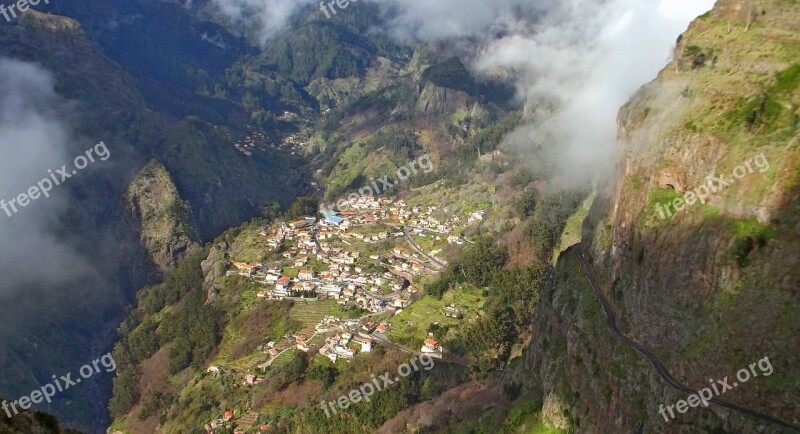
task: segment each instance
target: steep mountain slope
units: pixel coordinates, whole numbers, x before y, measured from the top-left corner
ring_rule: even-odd
[[[379,18],[374,8],[364,8],[321,25],[298,22],[296,30],[276,39],[274,46],[263,52],[214,22],[218,18],[194,13],[180,1],[91,1],[42,4],[8,23],[0,21],[0,56],[33,62],[52,74],[58,95],[69,103],[55,109],[72,129],[66,155],[74,155],[84,151],[84,141],[106,141],[113,156],[107,169],[67,185],[71,197],[80,198],[61,219],[69,224],[60,228],[67,244],[101,272],[97,282],[71,282],[40,289],[57,305],[69,303],[73,309],[44,314],[50,319],[37,325],[43,307],[37,294],[19,295],[16,311],[2,312],[9,325],[2,330],[0,357],[9,373],[0,386],[9,395],[26,392],[56,370],[66,370],[109,346],[112,330],[136,290],[156,280],[195,245],[231,226],[258,215],[274,213],[309,188],[303,159],[283,147],[286,134],[299,133],[316,118],[320,104],[305,88],[311,80],[359,79],[378,54],[401,60],[404,50],[387,42],[388,38],[366,32]],[[90,426],[88,390],[69,395],[72,405],[58,416],[84,426]],[[103,425],[105,403],[99,398],[94,410],[95,427]],[[51,351],[57,342],[74,341],[74,346],[62,352]],[[299,43],[316,55],[310,58],[297,56]],[[90,393],[108,390],[108,378]],[[310,9],[307,20],[312,23],[319,15]],[[162,195],[169,196],[164,203],[149,203]],[[325,62],[333,47],[344,47]],[[166,171],[147,169],[149,161]],[[14,293],[25,294],[24,288],[7,288]]]
[[[320,410],[309,412],[308,399],[323,399],[331,394],[332,380],[319,374],[319,358],[309,357],[309,373],[295,371],[294,362],[269,369],[269,379],[259,388],[237,387],[247,372],[262,375],[265,335],[284,344],[284,335],[310,327],[295,320],[305,307],[265,300],[256,294],[267,287],[260,283],[230,276],[232,264],[265,263],[275,259],[274,247],[265,246],[268,222],[258,221],[226,231],[203,255],[202,276],[195,273],[200,257],[191,254],[178,270],[167,273],[167,282],[140,291],[137,308],[120,328],[121,340],[114,351],[120,367],[111,404],[115,430],[171,432],[194,429],[214,420],[223,407],[240,409],[238,426],[250,429],[250,419],[271,420],[285,428],[314,429],[327,425]],[[492,151],[520,119],[506,101],[512,90],[501,83],[486,83],[475,78],[458,59],[418,46],[412,58],[397,56],[391,59],[369,49],[371,58],[363,75],[340,78],[310,72],[308,90],[332,109],[323,114],[319,122],[303,128],[298,135],[311,137],[311,149],[303,149],[319,168],[316,175],[322,190],[314,198],[334,199],[374,183],[368,178],[390,175],[394,183],[398,169],[425,156],[430,166],[417,172],[407,183],[375,193],[395,194],[417,186],[428,186],[409,194],[416,201],[432,201],[441,206],[450,203],[441,213],[444,218],[485,210],[493,192],[491,181],[499,167],[492,159],[478,158]],[[375,429],[405,406],[431,398],[454,386],[462,374],[459,369],[444,369],[414,380],[399,391],[385,394],[375,409],[381,415],[371,419],[369,412],[332,421],[339,433]],[[343,363],[336,364],[336,390],[345,391],[368,371],[382,370],[402,360],[401,352],[389,347],[366,357],[349,370]],[[260,62],[275,62],[275,57],[263,56],[240,65],[248,89],[270,81],[268,77],[255,73]],[[286,41],[315,30],[305,26],[279,40],[278,44],[300,43]],[[411,332],[415,347],[429,324],[421,324]],[[202,375],[208,364],[223,366],[220,376]],[[341,92],[343,82],[351,86],[349,94]],[[389,248],[383,245],[380,255],[390,255]],[[342,307],[342,315],[359,311]],[[490,364],[490,349],[482,362]],[[423,392],[416,391],[422,381],[426,384]],[[295,221],[301,213],[284,218]],[[313,214],[317,207],[302,212]],[[321,267],[317,256],[314,267]],[[203,350],[188,351],[196,346]]]
[[[697,389],[768,357],[775,371],[749,380],[722,396],[729,401],[798,425],[798,323],[792,316],[798,307],[800,228],[798,128],[800,31],[797,0],[723,0],[679,38],[673,62],[620,111],[619,172],[601,184],[583,230],[582,250],[592,267],[582,271],[577,248],[567,249],[552,268],[553,252],[572,245],[586,192],[560,192],[548,183],[549,176],[522,168],[524,156],[497,146],[522,120],[509,85],[478,80],[445,49],[400,44],[371,29],[382,24],[377,6],[366,3],[330,20],[310,6],[260,50],[236,26],[212,14],[209,1],[195,0],[202,13],[193,17],[179,0],[90,0],[50,4],[50,15],[32,11],[10,25],[0,24],[0,55],[37,62],[57,74],[57,91],[75,104],[75,136],[101,138],[111,145],[117,169],[69,186],[80,201],[69,211],[67,232],[86,234],[70,241],[104,270],[103,303],[88,296],[74,302],[62,288],[49,288],[54,297],[64,297],[71,307],[40,321],[5,312],[14,322],[0,337],[4,392],[25,394],[52,373],[105,352],[123,308],[137,289],[136,306],[119,328],[115,357],[119,364],[111,406],[116,428],[126,432],[181,432],[198,429],[229,408],[250,410],[233,416],[255,432],[257,422],[271,422],[275,431],[330,430],[334,432],[548,432],[560,429],[587,432],[776,432],[776,427],[722,408],[695,409],[665,422],[658,410],[686,396],[669,387],[645,359],[610,334],[585,270],[598,278],[624,334],[652,351],[678,380]],[[397,347],[382,348],[346,367],[284,357],[281,365],[255,369],[269,351],[264,345],[312,327],[319,318],[285,302],[262,303],[261,286],[225,270],[278,257],[265,240],[269,219],[236,226],[257,214],[271,218],[294,197],[308,192],[292,219],[313,212],[316,199],[332,200],[369,185],[426,154],[436,165],[388,193],[403,192],[409,202],[444,208],[440,213],[482,213],[480,223],[465,226],[465,247],[441,246],[449,265],[420,283],[422,302],[396,318],[392,338],[417,349],[427,332],[439,339],[451,363],[412,378],[366,405],[328,419],[315,400],[329,399],[408,359]],[[60,417],[72,425],[106,427],[105,402],[90,398],[106,395],[107,377],[87,390],[61,397]],[[470,317],[460,325],[441,313],[452,300],[468,300]],[[259,388],[242,383],[251,372],[268,377]],[[322,314],[357,315],[359,310],[333,307]],[[429,252],[438,245],[433,236],[420,239]],[[204,373],[211,361],[232,369]],[[715,192],[719,173],[732,184]],[[64,342],[74,343],[62,353],[53,352]]]
[[[800,95],[800,35],[798,2],[720,0],[712,11],[696,20],[678,42],[674,61],[651,83],[644,87],[619,113],[619,171],[601,187],[584,226],[583,249],[625,335],[654,353],[677,380],[696,390],[708,386],[711,379],[738,384],[719,398],[743,407],[798,425],[798,339],[800,332],[795,313],[800,303],[798,271],[799,228],[798,176],[800,172],[797,124]],[[641,356],[610,335],[597,302],[573,250],[560,258],[553,283],[536,312],[533,340],[526,356],[534,378],[525,380],[544,403],[543,412],[560,426],[593,432],[781,432],[782,428],[715,405],[675,413],[675,420],[659,413],[687,396],[669,386]],[[517,381],[530,371],[519,368]],[[728,185],[718,189],[720,175]]]
[[[80,432],[61,427],[56,419],[52,416],[44,413],[31,411],[23,411],[12,418],[8,418],[6,412],[0,413],[0,433],[5,434],[29,433],[42,434],[77,434]],[[0,398],[1,403],[3,398]]]
[[[142,244],[148,251],[149,255],[162,272],[172,269],[178,261],[199,248],[191,211],[188,204],[180,198],[174,184],[165,168],[155,161],[150,161],[130,183],[126,196],[131,214],[135,216],[139,222]]]
[[[170,112],[158,112],[159,105],[150,105],[138,84],[146,78],[135,78],[104,54],[102,48],[85,33],[83,25],[73,19],[30,11],[12,23],[0,25],[1,56],[34,63],[52,74],[57,94],[62,98],[52,109],[70,128],[63,153],[69,157],[83,153],[88,145],[104,140],[112,156],[88,176],[79,177],[64,186],[63,196],[76,200],[63,214],[51,216],[62,224],[52,232],[79,257],[83,258],[96,274],[76,282],[65,277],[58,282],[12,288],[3,283],[3,295],[14,294],[15,309],[4,309],[0,356],[6,369],[0,387],[10,397],[29,392],[55,372],[71,370],[107,351],[125,305],[131,302],[134,292],[158,276],[155,264],[140,244],[139,226],[123,200],[128,184],[150,158],[165,165],[182,199],[188,201],[197,226],[188,230],[204,237],[259,213],[262,205],[288,200],[305,188],[298,173],[283,170],[294,166],[290,157],[269,150],[249,158],[234,148],[233,141],[244,134],[242,126],[216,125],[199,117],[175,118]],[[95,387],[77,389],[60,397],[58,417],[81,426],[102,425],[106,406],[103,398],[90,400],[89,395],[107,395],[111,377],[105,377]],[[23,270],[15,270],[33,280],[37,277]],[[74,343],[63,349],[62,342]]]

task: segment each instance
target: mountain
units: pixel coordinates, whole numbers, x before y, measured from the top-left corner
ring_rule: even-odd
[[[41,217],[43,224],[20,242],[37,242],[36,231],[51,234],[51,244],[63,245],[65,253],[43,267],[63,276],[46,282],[16,265],[2,265],[7,278],[0,293],[15,303],[17,310],[3,310],[2,359],[8,370],[0,385],[7,395],[23,394],[46,381],[55,370],[69,371],[111,348],[114,330],[138,289],[161,278],[154,260],[169,263],[173,258],[152,259],[140,244],[140,217],[131,212],[124,198],[129,185],[150,160],[167,169],[179,201],[188,203],[195,243],[223,229],[257,215],[282,202],[286,207],[296,193],[305,189],[296,159],[268,149],[266,136],[260,145],[264,150],[250,157],[235,148],[235,142],[256,132],[237,119],[248,119],[233,106],[194,94],[188,97],[181,78],[176,86],[166,78],[125,65],[119,53],[130,52],[124,41],[97,41],[96,24],[81,13],[113,12],[117,18],[125,14],[108,5],[89,10],[72,3],[76,18],[30,11],[12,23],[0,25],[0,38],[3,42],[2,57],[30,63],[51,76],[59,101],[52,106],[53,116],[68,126],[59,153],[70,159],[51,162],[60,166],[99,141],[104,141],[112,157],[93,166],[93,176],[77,177],[64,186],[60,197],[74,200],[73,206],[57,209],[51,217]],[[106,407],[102,399],[90,405],[88,388],[66,394],[57,415],[80,426],[102,425]],[[104,377],[96,390],[108,390],[111,378]],[[5,261],[16,262],[17,252],[3,253]],[[62,262],[64,270],[84,270],[74,279],[69,278],[73,271],[60,271]],[[74,342],[69,348],[54,352],[64,342]],[[180,255],[182,247],[166,253]],[[81,262],[80,268],[69,262]]]
[[[7,414],[0,415],[0,432],[5,434],[22,433],[78,434],[78,431],[63,428],[59,426],[58,420],[54,417],[45,413],[30,411],[24,411],[9,418]]]
[[[261,51],[216,16],[195,15],[178,2],[144,1],[45,3],[0,27],[1,57],[27,63],[51,76],[57,100],[53,116],[68,126],[62,150],[65,158],[82,153],[87,145],[104,141],[112,157],[90,177],[77,178],[63,187],[74,205],[56,210],[58,225],[46,219],[41,228],[68,251],[71,258],[63,258],[65,269],[76,268],[68,263],[78,257],[84,271],[73,280],[40,281],[16,265],[3,266],[20,277],[3,283],[1,294],[19,307],[15,311],[5,310],[0,356],[10,375],[0,379],[0,388],[9,395],[23,394],[47,380],[54,370],[68,371],[110,348],[114,330],[139,289],[162,280],[162,273],[228,227],[258,216],[273,216],[299,195],[311,191],[305,158],[288,148],[300,149],[320,113],[320,103],[340,105],[356,99],[391,79],[391,75],[375,82],[370,74],[377,76],[407,60],[412,50],[398,45],[386,37],[364,31],[380,19],[376,8],[364,7],[353,14],[320,24],[319,15],[307,10],[308,18]],[[52,410],[64,421],[83,427],[104,425],[106,404],[89,397],[110,387],[110,377],[104,377],[90,389],[70,391]],[[342,80],[363,80],[362,88],[340,96],[333,88]],[[59,353],[51,350],[66,340],[77,344]],[[310,48],[311,57],[296,56],[300,45]],[[318,101],[310,92],[328,94]],[[56,308],[68,303],[70,310]],[[44,310],[46,321],[38,321]]]
[[[13,72],[0,85],[0,158],[10,175],[0,188],[4,198],[92,146],[109,153],[50,197],[3,221],[0,231],[0,300],[9,308],[0,310],[0,392],[19,397],[113,349],[114,372],[95,376],[36,409],[53,413],[63,426],[94,433],[213,432],[459,433],[664,432],[793,432],[800,423],[797,404],[798,274],[798,135],[800,11],[796,0],[721,0],[679,36],[667,65],[619,109],[614,171],[579,173],[586,160],[601,168],[602,113],[608,88],[617,86],[598,59],[627,25],[649,25],[634,2],[578,2],[581,7],[534,5],[515,0],[493,6],[498,19],[483,29],[485,5],[464,3],[430,29],[430,9],[363,1],[330,18],[312,4],[293,2],[280,26],[263,28],[255,2],[211,0],[89,0],[43,4],[0,26],[0,70]],[[29,413],[0,421],[0,432],[62,432],[53,417]],[[708,408],[691,393],[708,390]],[[587,94],[594,116],[580,112]],[[609,59],[627,66],[616,47]],[[666,1],[658,11],[673,13]]]
[[[718,398],[760,414],[797,426],[797,351],[798,326],[791,313],[797,309],[797,288],[798,172],[797,122],[798,80],[798,9],[792,1],[743,2],[720,0],[713,10],[697,19],[678,40],[673,61],[622,108],[619,115],[619,161],[616,174],[602,183],[583,227],[581,249],[561,254],[554,279],[538,308],[534,323],[539,325],[526,355],[530,370],[519,371],[544,403],[543,412],[562,426],[598,432],[792,432],[784,426],[713,404],[707,409],[674,412],[675,419],[663,408],[688,396],[665,382],[647,359],[611,335],[580,261],[580,250],[610,305],[622,333],[654,354],[677,381],[696,391],[726,379],[733,387]]]

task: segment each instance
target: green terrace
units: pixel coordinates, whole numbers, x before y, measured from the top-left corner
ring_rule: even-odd
[[[421,346],[423,341],[428,335],[428,331],[434,323],[438,323],[440,328],[456,326],[464,322],[469,322],[478,316],[484,302],[482,291],[471,285],[463,284],[458,288],[445,292],[441,300],[427,295],[422,298],[391,318],[388,336],[391,340],[416,350]],[[461,310],[463,317],[459,319],[447,316],[446,308],[452,304]],[[446,339],[448,335],[444,334],[443,339],[436,337],[442,341]]]

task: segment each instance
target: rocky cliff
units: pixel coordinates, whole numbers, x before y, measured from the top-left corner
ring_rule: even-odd
[[[189,205],[181,199],[169,174],[161,164],[151,160],[137,175],[128,187],[127,196],[130,212],[138,219],[142,244],[147,250],[153,260],[162,272],[172,268],[177,261],[199,248]]]
[[[799,393],[800,325],[794,316],[800,306],[800,236],[798,181],[800,155],[797,126],[800,97],[800,12],[795,1],[768,0],[760,1],[720,0],[711,12],[697,19],[679,39],[673,60],[650,85],[643,87],[619,113],[618,170],[603,184],[583,228],[583,249],[616,316],[622,333],[653,352],[677,380],[696,390],[708,386],[710,378],[738,384],[719,397],[729,402],[797,425],[800,421]],[[572,426],[583,432],[781,432],[781,427],[717,406],[693,408],[668,421],[659,413],[660,405],[674,404],[687,395],[670,387],[643,358],[609,334],[599,303],[587,283],[574,253],[565,253],[558,263],[553,284],[538,309],[528,361],[535,375],[530,384],[544,396],[546,416],[564,427]],[[767,357],[774,371],[756,369],[749,366]],[[742,369],[761,374],[742,381],[737,375]]]

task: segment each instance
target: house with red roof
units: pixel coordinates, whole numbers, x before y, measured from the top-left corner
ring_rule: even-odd
[[[429,338],[425,340],[421,349],[421,352],[428,355],[432,357],[441,358],[442,356],[442,348],[436,339]]]

